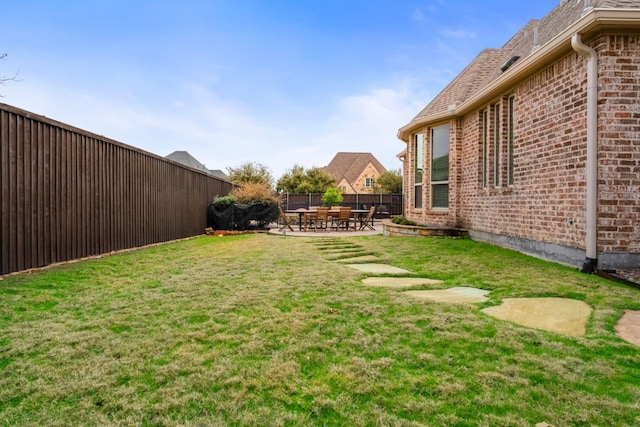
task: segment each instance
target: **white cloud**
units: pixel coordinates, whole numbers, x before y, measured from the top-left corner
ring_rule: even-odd
[[[396,138],[397,129],[409,122],[419,111],[423,107],[421,94],[407,82],[394,87],[384,87],[372,89],[366,93],[346,96],[338,100],[336,113],[327,119],[325,128],[320,134],[316,135],[316,145],[326,147],[327,155],[327,163],[337,151],[371,152],[388,168],[395,169],[401,166],[395,155],[404,148],[403,143]]]
[[[420,22],[424,21],[425,17],[425,16],[421,8],[416,8],[413,12],[411,16],[412,21],[419,22]]]
[[[458,39],[474,39],[478,36],[475,32],[462,29],[445,29],[439,32],[441,35],[447,38]]]
[[[210,89],[194,83],[183,84],[179,96],[165,95],[166,101],[138,98],[131,94],[107,94],[95,92],[75,91],[58,87],[48,87],[31,82],[29,86],[21,88],[19,96],[8,97],[7,102],[19,98],[17,106],[162,156],[177,150],[186,150],[211,169],[225,169],[249,161],[256,161],[270,167],[276,180],[296,163],[305,167],[324,166],[340,151],[372,152],[387,168],[394,169],[401,167],[395,155],[405,147],[396,137],[397,129],[412,119],[428,101],[412,81],[408,80],[391,85],[377,87],[363,93],[348,94],[333,100],[327,108],[321,111],[304,112],[294,117],[289,116],[286,109],[281,112],[266,111],[262,113],[244,107],[233,100],[225,99]]]

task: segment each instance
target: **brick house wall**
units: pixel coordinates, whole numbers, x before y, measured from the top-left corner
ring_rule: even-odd
[[[584,243],[584,172],[586,153],[585,68],[575,63],[583,61],[574,53],[559,61],[514,89],[514,185],[508,185],[506,172],[507,150],[506,138],[501,136],[500,183],[495,182],[494,128],[490,128],[489,135],[486,187],[482,183],[481,118],[481,111],[465,117],[463,127],[467,129],[463,153],[465,168],[461,189],[463,203],[460,226],[484,232],[559,244],[564,246],[579,247]],[[493,124],[495,111],[492,106],[497,104],[504,118],[506,95],[487,106],[489,122]],[[500,126],[501,134],[505,134],[504,127]]]
[[[598,39],[594,47],[599,52],[599,83],[601,88],[599,103],[599,115],[600,121],[599,140],[599,243],[603,251],[640,253],[640,35],[613,35]]]
[[[407,145],[405,164],[405,183],[406,217],[420,223],[467,228],[480,239],[545,253],[558,261],[576,265],[584,255],[586,227],[585,209],[586,139],[587,60],[571,50],[566,55],[477,110],[450,120],[450,151],[449,210],[430,210],[429,168],[430,150],[429,129],[442,123],[435,123],[415,131],[424,134],[423,209],[414,207],[414,154],[413,138]],[[598,132],[599,136],[598,215],[598,252],[603,266],[638,262],[638,257],[627,257],[640,252],[640,50],[640,35],[603,34],[588,42],[598,53],[599,73]],[[514,96],[513,184],[509,184],[507,121],[509,96]],[[483,117],[488,121],[486,167],[483,169]],[[495,149],[495,114],[502,116],[498,128],[499,150]],[[486,186],[482,177],[486,171]]]
[[[365,186],[367,178],[377,181],[380,175],[387,170],[384,167],[371,153],[349,152],[339,152],[323,170],[336,179],[336,186],[341,189],[344,194],[365,194],[373,192],[373,188]]]
[[[376,182],[381,173],[372,163],[368,163],[366,167],[362,171],[354,183],[350,184],[343,180],[338,185],[339,189],[340,188],[346,187],[346,194],[361,194],[372,193],[373,191],[372,187],[366,187],[366,178],[373,178]]]

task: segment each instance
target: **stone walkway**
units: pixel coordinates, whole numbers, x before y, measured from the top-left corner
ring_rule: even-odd
[[[387,277],[386,277],[368,277],[362,280],[363,284],[374,287],[404,288],[409,287],[413,287],[423,285],[437,285],[442,284],[443,281],[426,278]]]
[[[624,339],[630,342],[640,346],[640,311],[625,310],[623,315],[615,327],[615,330],[618,335]]]
[[[478,303],[488,301],[487,295],[489,291],[471,287],[453,287],[453,288],[433,290],[410,290],[405,292],[405,294],[415,298],[433,301],[435,302],[454,303]]]
[[[583,301],[564,298],[549,298],[505,298],[501,305],[482,309],[481,311],[499,319],[511,321],[518,324],[538,329],[561,333],[574,336],[585,336],[587,322],[592,312],[592,308]]]
[[[346,263],[347,267],[366,273],[386,276],[363,278],[362,283],[367,286],[398,289],[407,297],[443,303],[456,303],[473,304],[488,301],[489,291],[471,287],[457,287],[442,289],[410,289],[428,286],[442,286],[442,281],[427,278],[397,277],[411,274],[410,271],[386,264],[379,263],[376,255],[359,250],[359,245],[348,242],[333,235],[331,239],[320,239],[316,245],[329,260]],[[498,319],[510,321],[523,326],[574,336],[584,336],[588,320],[593,310],[586,302],[565,298],[550,298],[505,298],[501,305],[484,308],[482,312]],[[640,311],[626,310],[614,330],[622,338],[640,347]]]
[[[311,230],[305,231],[300,231],[297,225],[292,225],[293,231],[292,231],[287,228],[283,229],[277,228],[279,227],[270,228],[269,233],[272,234],[285,236],[304,237],[327,237],[336,238],[354,236],[362,236],[379,234],[383,233],[382,221],[377,219],[376,218],[374,225],[374,230],[369,230],[371,229],[352,231],[353,230],[345,231],[325,230],[315,231]]]

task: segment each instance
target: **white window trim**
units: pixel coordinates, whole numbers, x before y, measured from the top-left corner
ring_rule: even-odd
[[[449,180],[437,181],[431,181],[431,167],[433,160],[433,130],[438,127],[447,126],[449,127],[449,157],[451,152],[450,129],[450,125],[446,125],[442,124],[444,125],[434,127],[430,129],[430,136],[429,141],[431,149],[429,151],[429,165],[430,174],[429,178],[430,184],[430,198],[429,202],[430,210],[443,212],[445,211],[449,211],[449,200],[447,200],[447,207],[434,206],[433,204],[434,196],[433,198],[434,192],[433,187],[439,185],[447,185],[449,188]],[[450,167],[450,162],[448,166]]]
[[[493,106],[494,117],[493,118],[493,125],[494,129],[493,142],[494,145],[493,150],[493,157],[494,171],[493,176],[494,184],[493,182],[495,188],[499,188],[501,185],[501,170],[500,166],[501,156],[501,136],[502,134],[500,126],[501,124],[501,103],[498,103]]]
[[[507,180],[507,184],[510,188],[514,186],[514,165],[513,152],[515,140],[515,95],[510,95],[507,99],[508,104],[507,109],[507,154],[506,158]]]
[[[412,139],[413,143],[414,168],[413,179],[413,197],[412,199],[413,209],[418,210],[424,209],[424,189],[423,185],[425,177],[424,170],[425,172],[425,157],[424,159],[425,153],[424,146],[425,144],[424,131],[417,132],[419,133],[414,134]],[[420,151],[422,155],[421,163],[422,169],[421,181],[419,182],[416,181],[416,169],[418,165],[418,151],[416,148],[419,142],[422,146]],[[420,195],[421,206],[416,206],[417,194],[421,194]],[[418,141],[418,137],[420,137],[420,142]]]
[[[486,189],[488,185],[488,150],[489,128],[489,114],[488,109],[484,109],[481,113],[481,164],[482,180],[481,184],[483,189]]]

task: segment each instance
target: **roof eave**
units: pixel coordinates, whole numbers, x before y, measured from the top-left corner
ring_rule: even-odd
[[[457,106],[445,112],[419,118],[412,121],[398,130],[397,137],[407,143],[409,142],[410,134],[418,128],[431,124],[462,116],[489,102],[554,61],[571,49],[571,37],[577,33],[585,35],[604,28],[632,26],[636,27],[640,26],[640,9],[604,9],[594,8],[570,26],[542,46],[530,55],[514,64],[509,70]]]
[[[397,135],[398,138],[406,142],[409,142],[409,137],[412,131],[427,124],[448,120],[454,118],[458,115],[457,113],[457,109],[451,108],[445,112],[436,114],[429,116],[425,116],[414,120],[408,124],[399,129]]]

